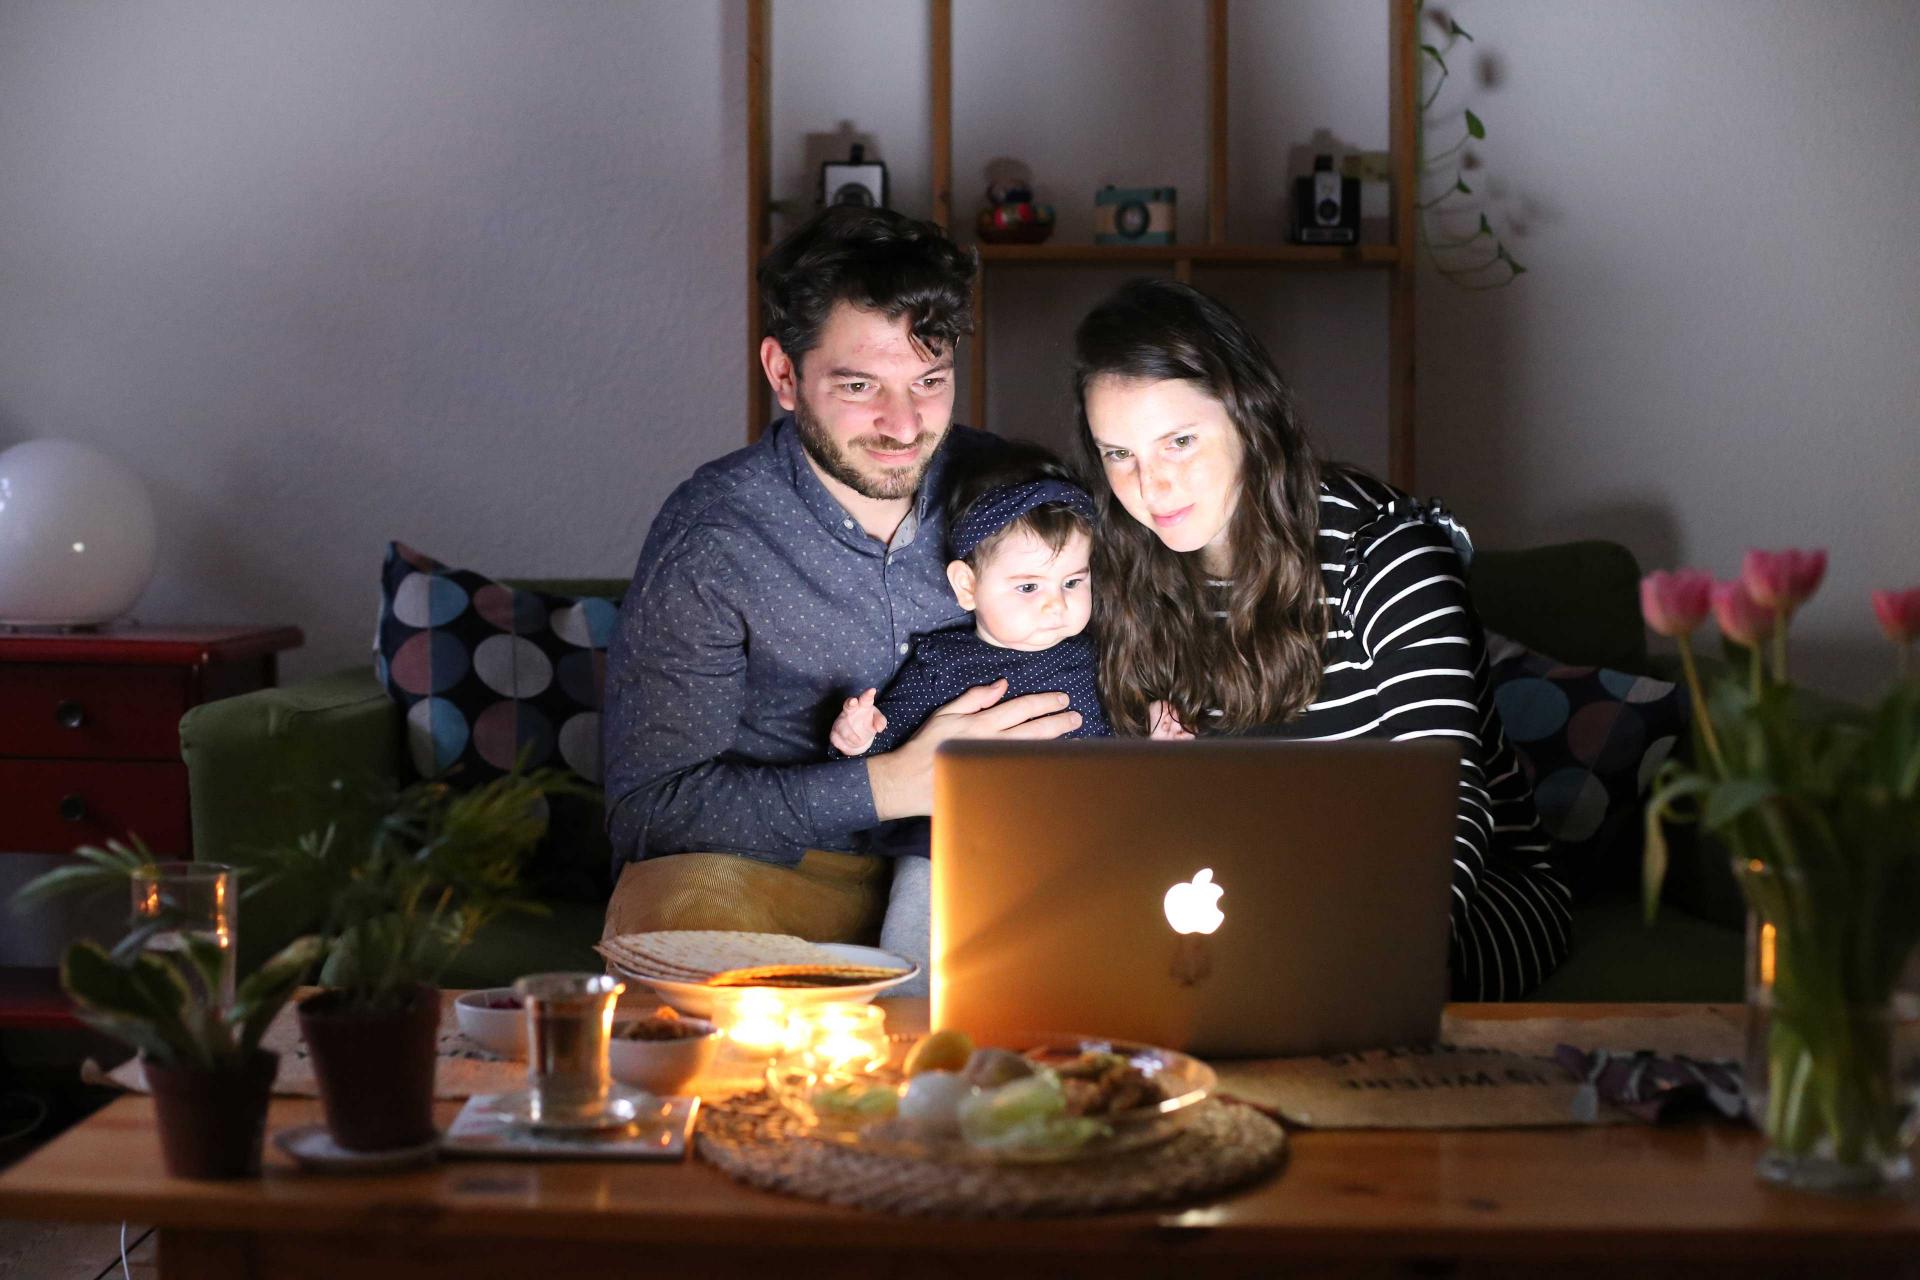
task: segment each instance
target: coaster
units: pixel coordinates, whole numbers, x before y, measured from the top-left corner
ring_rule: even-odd
[[[677,1161],[684,1158],[700,1100],[694,1097],[650,1098],[631,1123],[619,1127],[591,1130],[530,1129],[496,1107],[497,1097],[479,1094],[469,1099],[444,1136],[441,1148],[446,1155],[491,1158],[578,1158]]]
[[[273,1143],[304,1169],[316,1172],[352,1174],[385,1172],[410,1168],[434,1162],[439,1145],[437,1138],[422,1145],[377,1152],[359,1152],[340,1147],[323,1125],[310,1125],[276,1132],[272,1135]]]
[[[644,1108],[658,1102],[651,1094],[616,1083],[610,1083],[604,1109],[598,1113],[580,1118],[536,1114],[531,1090],[520,1090],[496,1096],[491,1103],[491,1110],[507,1117],[511,1123],[530,1129],[544,1131],[589,1132],[621,1128],[633,1124]]]

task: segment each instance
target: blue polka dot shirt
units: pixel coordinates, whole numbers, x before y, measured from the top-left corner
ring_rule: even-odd
[[[1010,650],[990,644],[970,626],[916,637],[910,658],[874,705],[887,717],[887,728],[877,735],[867,755],[891,750],[912,736],[932,713],[970,688],[1007,679],[1006,699],[1032,693],[1066,693],[1070,709],[1082,714],[1082,726],[1065,736],[1075,738],[1112,736],[1096,688],[1096,649],[1087,631],[1039,651]],[[930,823],[922,817],[885,824],[861,836],[858,851],[887,856],[930,856]]]
[[[1005,678],[1008,682],[1007,698],[1042,692],[1063,693],[1070,697],[1070,709],[1082,714],[1082,727],[1065,736],[1078,738],[1112,736],[1096,691],[1096,651],[1087,631],[1040,651],[1004,649],[981,638],[971,626],[941,631],[916,638],[912,655],[875,704],[889,724],[876,738],[868,754],[890,751],[910,737],[933,712],[971,688]]]
[[[811,848],[848,850],[877,821],[864,760],[829,760],[826,736],[843,700],[870,687],[885,688],[910,652],[912,637],[966,620],[946,581],[945,476],[958,453],[999,446],[992,435],[955,425],[933,461],[905,521],[887,544],[872,537],[837,503],[808,463],[790,416],[781,418],[759,442],[702,467],[669,497],[650,529],[608,649],[602,731],[609,836],[616,862],[689,851],[733,852],[791,863]]]

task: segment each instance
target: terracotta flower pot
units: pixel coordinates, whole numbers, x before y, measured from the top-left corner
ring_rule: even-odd
[[[229,1070],[211,1071],[195,1066],[157,1063],[143,1058],[142,1065],[155,1105],[165,1166],[172,1176],[188,1178],[235,1178],[259,1176],[268,1102],[280,1059],[277,1054],[258,1049],[246,1064]]]
[[[325,991],[299,1002],[298,1018],[310,1053],[329,1131],[337,1143],[347,1150],[371,1152],[421,1145],[434,1139],[433,1101],[440,1005],[438,989],[421,983],[412,989],[407,1003],[397,1010],[369,1013],[345,1007],[341,991]]]

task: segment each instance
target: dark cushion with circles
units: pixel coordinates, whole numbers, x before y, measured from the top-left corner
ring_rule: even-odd
[[[1576,899],[1588,899],[1601,889],[1637,886],[1643,842],[1642,808],[1658,769],[1683,742],[1689,720],[1685,690],[1659,679],[1597,667],[1568,665],[1516,646],[1496,658],[1492,670],[1495,697],[1505,732],[1532,783],[1538,813],[1572,879]]]
[[[374,654],[376,677],[404,713],[407,754],[417,774],[468,787],[501,776],[521,758],[528,768],[547,766],[569,770],[596,787],[601,783],[600,714],[606,653],[617,613],[617,603],[601,596],[560,594],[515,587],[473,571],[451,568],[409,546],[391,542],[383,565],[381,603]],[[570,797],[553,804],[549,837],[530,870],[530,879],[546,896],[587,897],[606,893],[606,864],[599,803]]]

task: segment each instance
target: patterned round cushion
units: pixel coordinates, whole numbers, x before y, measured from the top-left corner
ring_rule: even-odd
[[[528,768],[548,766],[569,770],[594,786],[601,784],[600,715],[606,651],[618,613],[616,601],[596,596],[564,596],[512,587],[473,571],[453,569],[397,541],[389,544],[382,575],[382,597],[374,651],[376,676],[404,713],[409,757],[419,777],[444,777],[457,786],[477,785],[510,771],[518,758]],[[597,800],[563,797],[550,803],[548,837],[529,868],[530,882],[541,895],[583,900],[603,899],[608,889],[602,808]]]
[[[422,778],[456,771],[461,782],[476,783],[507,773],[522,756],[527,767],[560,766],[597,785],[601,779],[599,732],[606,649],[618,609],[613,601],[595,597],[571,598],[509,587],[475,572],[451,568],[401,543],[390,543],[383,571],[383,592],[375,652],[376,676],[406,713],[409,755]]]
[[[1588,897],[1601,888],[1633,888],[1639,875],[1642,804],[1659,769],[1687,732],[1688,708],[1684,692],[1670,682],[1602,668],[1569,666],[1517,646],[1491,668],[1495,698],[1505,732],[1533,786],[1536,809],[1570,876],[1577,897]]]

